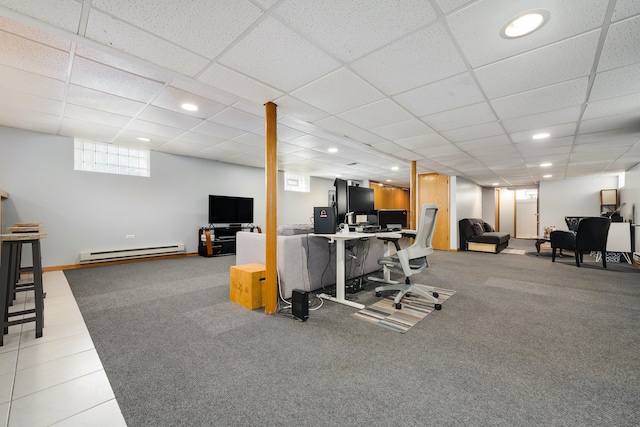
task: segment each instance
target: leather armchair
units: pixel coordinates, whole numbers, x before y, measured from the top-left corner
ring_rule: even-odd
[[[601,253],[603,268],[606,268],[606,250],[607,240],[611,219],[602,217],[588,217],[580,219],[575,234],[571,231],[554,231],[550,233],[550,238],[552,249],[552,262],[555,262],[556,249],[562,249],[573,250],[575,253],[576,266],[580,268],[580,264],[583,260],[583,252],[596,251]]]

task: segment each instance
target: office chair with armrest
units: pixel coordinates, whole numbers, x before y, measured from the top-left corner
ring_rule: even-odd
[[[402,309],[401,299],[408,293],[420,295],[435,304],[435,309],[439,311],[442,307],[438,300],[438,293],[431,287],[410,283],[410,277],[420,273],[429,266],[427,255],[433,253],[433,248],[431,243],[436,221],[438,206],[433,204],[426,204],[421,207],[420,221],[413,244],[401,250],[397,238],[379,237],[383,240],[394,242],[397,251],[395,254],[379,258],[377,263],[393,272],[398,272],[404,275],[405,279],[404,283],[391,280],[384,280],[376,278],[369,279],[388,283],[388,285],[379,286],[375,288],[376,296],[380,296],[383,291],[399,291],[394,300],[396,309]]]

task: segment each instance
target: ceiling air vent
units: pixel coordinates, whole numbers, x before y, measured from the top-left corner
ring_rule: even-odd
[[[357,162],[355,162],[347,164],[347,166],[352,166],[358,164]]]

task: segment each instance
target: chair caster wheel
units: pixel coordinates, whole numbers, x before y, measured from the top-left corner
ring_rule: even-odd
[[[379,291],[375,292],[375,296],[377,297],[381,297],[382,296],[381,292],[377,292]]]
[[[438,292],[432,292],[432,294],[434,298],[438,298],[439,296]]]
[[[400,303],[395,303],[395,308],[399,310],[402,308],[402,304]]]
[[[442,309],[442,305],[440,304],[435,304],[435,310],[440,310]]]

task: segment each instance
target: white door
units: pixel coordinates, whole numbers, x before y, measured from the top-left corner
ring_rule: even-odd
[[[518,190],[516,196],[516,238],[530,238],[538,235],[538,224],[537,217],[538,213],[537,194],[537,190]]]

